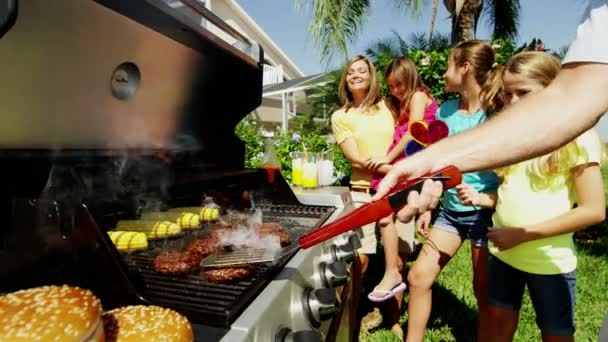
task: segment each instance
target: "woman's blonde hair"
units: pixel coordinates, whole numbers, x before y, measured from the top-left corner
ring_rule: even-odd
[[[352,106],[353,97],[348,87],[346,79],[349,69],[353,64],[359,61],[363,61],[367,64],[370,75],[370,84],[367,96],[366,96],[361,105],[364,111],[377,109],[377,103],[382,100],[379,83],[377,77],[375,68],[368,58],[362,55],[356,55],[349,61],[343,71],[339,86],[338,93],[340,99],[343,104],[343,110],[348,111]]]
[[[554,152],[548,154],[534,159],[528,167],[526,171],[529,177],[535,181],[532,183],[544,188],[557,185],[553,176],[570,172],[571,169],[578,165],[587,163],[589,158],[587,151],[576,143],[576,141],[572,141]],[[504,67],[502,74],[507,73],[518,75],[535,82],[545,87],[549,85],[555,78],[559,72],[561,63],[559,59],[549,53],[537,51],[527,51],[518,53],[510,58]],[[510,167],[506,167],[498,170],[499,175],[504,175],[509,172]]]
[[[388,85],[388,79],[391,77],[395,77],[403,81],[405,88],[405,95],[401,100],[389,93],[387,104],[393,115],[397,124],[401,116],[407,113],[411,99],[416,92],[421,90],[430,93],[427,87],[420,76],[414,63],[409,57],[402,57],[393,60],[386,68],[384,75],[385,81]]]

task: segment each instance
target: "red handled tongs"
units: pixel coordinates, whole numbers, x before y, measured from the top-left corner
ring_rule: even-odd
[[[408,196],[411,191],[416,191],[420,192],[423,184],[426,179],[442,181],[444,190],[450,189],[461,183],[462,176],[459,170],[453,166],[449,166],[441,170],[428,176],[419,178],[402,184],[395,187],[393,192],[381,199],[364,205],[354,210],[348,214],[314,231],[304,235],[299,238],[299,244],[302,248],[306,249],[346,232],[363,226],[370,223],[376,222],[405,206]]]

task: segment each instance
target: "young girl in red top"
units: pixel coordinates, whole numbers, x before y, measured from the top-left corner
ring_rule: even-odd
[[[429,123],[435,120],[435,114],[439,106],[423,82],[412,60],[406,56],[394,60],[389,64],[385,72],[385,79],[390,91],[390,96],[385,102],[394,115],[395,125],[394,137],[386,156],[369,158],[367,162],[369,168],[376,170],[378,174],[371,180],[371,187],[375,190],[384,174],[389,171],[393,164],[405,157],[404,150],[407,143],[412,139],[409,132],[410,125],[416,121],[423,120]],[[379,222],[384,247],[386,268],[383,278],[369,295],[369,299],[376,302],[385,301],[406,289],[398,266],[399,262],[399,233],[404,233],[402,228],[398,230],[393,215]],[[413,246],[415,230],[412,224],[410,231],[405,233],[409,236],[403,239],[410,243],[410,252]]]

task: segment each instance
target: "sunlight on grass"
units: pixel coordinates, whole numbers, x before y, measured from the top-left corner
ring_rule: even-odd
[[[469,244],[467,242],[442,273],[433,288],[433,308],[425,340],[435,342],[454,341],[463,342],[475,340],[475,325],[477,314],[471,281],[472,270]],[[608,292],[606,288],[608,281],[608,242],[605,238],[603,243],[590,247],[579,247],[579,259],[577,275],[576,320],[577,328],[576,341],[597,341],[600,327],[604,317],[608,310]],[[535,315],[528,294],[526,293],[520,315],[518,330],[513,341],[540,341],[540,335],[535,322]],[[387,330],[379,330],[361,337],[361,341],[375,342],[398,341],[397,337]],[[402,322],[406,322],[408,312],[404,312]]]

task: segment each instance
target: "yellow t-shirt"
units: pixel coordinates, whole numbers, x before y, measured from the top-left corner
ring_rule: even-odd
[[[567,171],[543,180],[530,176],[528,169],[533,160],[529,160],[509,167],[504,179],[498,190],[498,198],[493,219],[494,229],[499,229],[503,227],[524,227],[552,219],[571,210],[576,201],[572,173]],[[568,273],[576,269],[577,260],[572,233],[542,239],[530,241],[504,251],[500,251],[490,243],[489,248],[491,253],[504,262],[524,272],[547,275]],[[569,169],[588,163],[600,163],[603,151],[600,139],[596,132],[591,130],[584,133],[576,139],[579,152],[576,161]]]
[[[393,116],[382,100],[377,105],[379,109],[372,111],[364,111],[352,108],[345,112],[343,108],[334,112],[331,119],[333,135],[338,145],[350,138],[354,138],[357,145],[358,151],[362,158],[366,158],[378,156],[385,156],[392,141],[395,128]],[[365,188],[369,188],[372,174],[364,170],[358,169],[353,167],[351,173],[351,185],[355,187]]]

